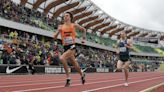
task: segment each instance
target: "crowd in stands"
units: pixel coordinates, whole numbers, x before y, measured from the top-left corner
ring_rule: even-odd
[[[48,16],[45,15],[45,14],[33,9],[28,8],[22,5],[14,3],[12,0],[0,0],[0,16],[5,18],[16,22],[20,22],[24,24],[27,24],[32,26],[41,28],[46,30],[50,30],[48,31],[56,29],[59,22],[56,18],[53,19]]]
[[[50,31],[54,31],[58,28],[57,27],[60,23],[60,21],[55,18],[53,18],[53,19],[48,16],[45,15],[45,14],[33,9],[28,8],[22,5],[14,3],[12,0],[1,0],[0,3],[0,16],[2,17],[16,22],[20,22],[21,23],[30,25],[36,27]],[[95,34],[94,35],[90,33],[89,32],[87,36],[88,40],[89,41],[90,41],[104,45],[108,46],[110,46],[108,45],[113,46],[111,45],[117,42],[108,38],[101,38]],[[78,38],[81,34],[80,31],[79,33],[78,31]]]
[[[60,41],[56,41],[56,42],[51,38],[44,37],[47,39],[42,41],[42,38],[38,35],[25,32],[8,28],[3,31],[2,31],[0,27],[0,64],[17,64],[17,65],[33,63],[35,65],[57,65],[57,66],[61,65],[60,60],[59,62],[59,57],[63,52],[63,48],[60,43]],[[0,0],[0,16],[7,19],[36,27],[50,31],[55,31],[56,28],[57,30],[57,25],[61,23],[56,19],[51,19],[50,17],[43,14],[36,10],[30,9],[24,6],[15,3],[10,0]],[[79,63],[81,67],[112,67],[113,69],[116,67],[117,55],[113,52],[108,51],[100,49],[90,47],[79,45],[77,45],[77,60]],[[87,40],[96,43],[112,47],[116,42],[116,41],[109,38],[104,38],[100,37],[95,34],[88,33],[87,36]],[[142,51],[151,52],[151,53],[156,51],[152,50],[153,48],[149,49],[149,47],[142,48],[144,47],[136,45],[138,46],[135,46],[140,49]],[[82,34],[81,32],[77,31],[77,37],[80,38]],[[133,63],[134,67],[137,67],[136,63]]]
[[[18,22],[29,25],[43,29],[50,31],[54,31],[58,28],[57,27],[61,22],[56,18],[52,18],[47,15],[44,14],[39,11],[32,9],[26,7],[22,5],[14,3],[12,0],[0,0],[0,16],[7,19]],[[113,40],[109,38],[104,38],[99,36],[95,33],[88,33],[87,36],[87,40],[92,42],[108,46],[112,47],[115,43],[116,45],[116,40]],[[159,53],[158,52],[154,50],[155,49],[148,46],[133,45],[135,46],[135,47],[138,51],[139,52],[155,53]],[[77,32],[77,37],[80,38],[82,34],[80,33],[82,32]]]
[[[64,51],[60,41],[55,41],[51,38],[47,38],[45,42],[45,39],[43,42],[41,39],[38,35],[25,32],[7,28],[7,30],[2,28],[0,32],[0,64],[13,64],[22,65],[32,63],[35,65],[53,65],[60,66],[61,64],[59,57],[63,52]],[[81,67],[108,67],[114,69],[116,68],[117,55],[113,52],[101,49],[99,49],[91,47],[79,45],[77,45],[77,53],[76,58],[78,62]],[[154,63],[154,66],[152,67],[157,67],[156,62],[153,63],[153,64],[149,64],[145,62],[143,61],[147,60],[157,60],[158,62],[157,58],[151,58],[145,57],[141,60],[141,58],[139,57],[133,57],[133,60],[138,60],[142,61],[144,62],[132,62],[132,64],[131,64],[134,70],[138,69],[139,68],[141,67],[140,64],[140,63],[144,64],[141,66],[153,65]]]
[[[6,30],[8,31],[1,32],[0,45],[1,52],[2,52],[0,57],[1,59],[1,63],[4,64],[19,64],[17,65],[23,64],[27,64],[33,61],[34,65],[60,65],[59,58],[59,57],[63,52],[63,48],[60,43],[60,40],[58,43],[52,40],[54,39],[50,38],[47,38],[47,41],[41,41],[41,38],[38,37],[38,35],[32,34],[26,32],[10,29]],[[82,68],[87,66],[90,67],[109,67],[114,65],[115,64],[114,62],[116,58],[116,57],[112,52],[104,50],[93,48],[90,47],[77,45],[77,60]]]

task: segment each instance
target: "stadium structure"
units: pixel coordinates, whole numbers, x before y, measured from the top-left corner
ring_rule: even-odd
[[[107,75],[105,74],[99,74],[101,72],[105,73],[110,72],[114,72],[118,58],[115,50],[115,46],[120,36],[121,32],[125,32],[127,34],[127,38],[133,40],[133,50],[130,51],[130,57],[131,63],[129,67],[131,72],[145,72],[140,75],[144,76],[150,74],[141,81],[137,81],[129,83],[132,84],[148,81],[153,79],[146,79],[147,77],[156,76],[153,80],[163,78],[156,75],[160,75],[163,76],[161,72],[151,72],[154,71],[158,71],[163,68],[164,64],[164,33],[157,30],[154,30],[137,27],[127,23],[120,21],[113,16],[110,15],[105,12],[90,0],[0,0],[0,74],[27,74],[31,73],[28,66],[29,62],[33,61],[35,70],[35,73],[48,74],[65,73],[61,63],[59,59],[60,54],[63,53],[63,48],[61,44],[61,37],[58,37],[58,40],[54,41],[54,34],[57,30],[58,25],[62,24],[63,16],[64,12],[71,12],[74,16],[74,22],[84,27],[87,31],[87,36],[85,44],[81,43],[82,34],[78,29],[76,35],[77,37],[76,42],[78,50],[77,57],[80,66],[83,68],[87,67],[86,72],[89,73],[93,73],[97,72],[100,76]],[[15,88],[15,86],[19,86],[36,85],[34,84],[15,85],[0,86],[0,91],[3,92],[7,91],[9,92],[13,89],[20,90],[15,92],[23,92],[36,90],[53,89],[53,87],[33,88],[24,90],[22,89],[26,87],[21,87]],[[63,75],[58,75],[54,80],[58,81],[57,79]],[[70,71],[72,72],[76,72],[71,66]],[[98,89],[93,89],[95,90],[83,91],[81,92],[90,92]],[[61,88],[64,86],[54,86],[57,88]],[[47,79],[52,76],[45,75]],[[26,75],[22,81],[25,81],[27,76]],[[38,79],[44,79],[38,75]],[[86,84],[87,85],[94,84],[93,82]],[[19,82],[15,78],[15,83]],[[88,74],[90,78],[93,76]],[[121,85],[113,85],[116,87]],[[109,86],[110,89],[114,86]],[[11,87],[11,90],[6,88]],[[53,92],[51,91],[43,91],[46,92]],[[70,89],[66,92],[68,92],[72,89]],[[58,90],[63,90],[61,89],[55,89]],[[97,86],[96,81],[95,85]],[[75,86],[80,84],[76,84]],[[126,91],[130,92],[130,90]]]

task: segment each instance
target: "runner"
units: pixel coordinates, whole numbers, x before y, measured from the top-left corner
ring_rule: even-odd
[[[130,59],[129,50],[130,49],[132,49],[132,41],[129,39],[127,39],[126,34],[125,32],[122,32],[120,36],[121,36],[119,41],[117,43],[117,47],[116,45],[117,51],[116,51],[118,55],[119,53],[119,59],[117,63],[117,69],[115,69],[119,71],[122,70],[125,74],[125,81],[124,85],[127,86],[128,86],[128,70],[130,62],[129,59]]]
[[[81,69],[80,68],[77,61],[75,59],[76,48],[75,44],[76,34],[76,28],[77,28],[82,31],[83,31],[83,40],[82,42],[83,44],[86,37],[86,32],[85,28],[82,27],[77,24],[73,23],[73,16],[70,12],[66,12],[64,15],[64,22],[63,24],[58,26],[58,29],[54,36],[54,39],[57,39],[57,36],[60,34],[61,35],[62,43],[64,47],[64,53],[61,55],[60,60],[62,63],[66,72],[66,76],[67,78],[65,86],[68,87],[66,86],[70,86],[71,78],[70,80],[69,69],[67,62],[67,60],[70,60],[72,64],[81,76],[81,80],[83,85],[85,82],[85,75]]]

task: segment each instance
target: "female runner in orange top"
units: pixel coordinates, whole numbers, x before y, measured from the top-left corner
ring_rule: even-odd
[[[83,85],[85,82],[85,75],[79,66],[77,61],[75,59],[76,45],[75,47],[76,32],[76,28],[81,29],[79,30],[83,31],[83,41],[85,40],[86,36],[86,32],[85,28],[82,27],[77,24],[73,23],[73,16],[70,12],[66,12],[64,15],[64,22],[63,24],[58,26],[58,29],[54,36],[54,39],[57,39],[57,36],[60,34],[61,35],[62,43],[64,47],[64,53],[61,55],[60,60],[62,63],[66,72],[66,76],[67,78],[65,86],[69,86],[70,84],[71,78],[70,80],[69,69],[67,62],[68,59],[70,59],[72,64],[81,76],[81,80]]]

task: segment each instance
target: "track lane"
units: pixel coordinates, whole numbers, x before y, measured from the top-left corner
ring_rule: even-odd
[[[134,81],[130,81],[129,84],[131,84],[127,87],[124,86],[123,83],[115,85],[102,87],[101,88],[97,88],[83,91],[84,92],[138,92],[144,89],[153,85],[155,85],[161,83],[161,81],[164,81],[164,75],[163,77],[159,76],[161,77],[156,77],[147,79],[143,79],[138,81],[139,80]]]
[[[66,89],[68,92],[73,90],[77,92],[79,92],[83,90],[89,88],[87,89],[92,88],[99,87],[107,85],[109,85],[110,80],[112,82],[112,83],[110,84],[113,85],[116,83],[116,84],[121,83],[123,83],[123,78],[121,81],[119,80],[115,82],[113,82],[112,81],[112,80],[115,81],[112,79],[109,78],[109,80],[104,80],[104,82],[100,83],[98,83],[99,80],[98,79],[95,83],[83,85],[79,84],[73,83],[73,86],[75,84],[75,86],[67,88],[65,88],[63,87],[64,83],[61,87],[61,85],[57,86],[56,85],[50,86],[51,87],[44,90],[40,90],[46,92],[54,92],[51,90],[58,90],[58,92],[65,92]],[[135,76],[143,76],[144,79],[147,78],[155,76],[154,77],[156,77],[156,75],[160,74],[158,73],[150,73],[152,74],[149,73],[135,73],[137,74],[132,73],[134,77]],[[120,77],[121,80],[122,75],[121,77],[119,73],[118,74],[116,73],[113,75],[115,76],[119,75]],[[33,87],[34,90],[35,88],[38,89],[42,87],[37,88],[36,85],[34,89]],[[29,91],[32,92],[40,92],[38,91]],[[146,75],[144,78],[143,74]],[[102,73],[101,76],[104,76]],[[45,88],[47,87],[43,87],[41,88]],[[87,78],[90,79],[90,77]],[[87,82],[90,83],[90,82],[91,81]],[[154,75],[152,76],[150,75]],[[97,85],[96,83],[97,82]]]

